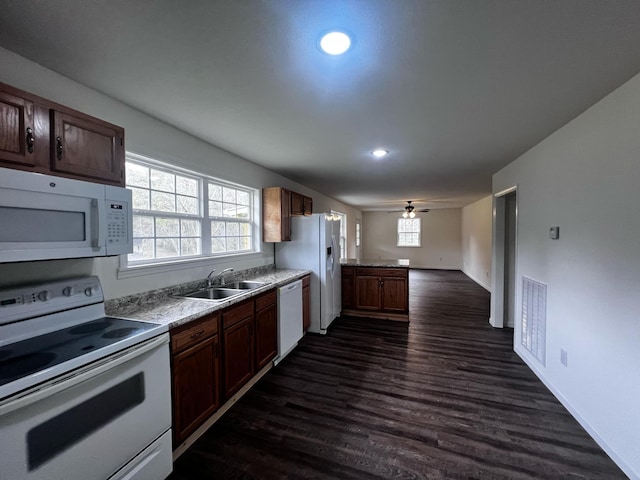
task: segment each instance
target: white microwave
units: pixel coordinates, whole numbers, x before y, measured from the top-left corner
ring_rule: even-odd
[[[0,263],[37,260],[106,256],[131,253],[133,249],[132,228],[132,192],[124,188],[4,168],[0,168]]]

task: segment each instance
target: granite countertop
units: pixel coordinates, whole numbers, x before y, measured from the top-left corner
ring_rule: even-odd
[[[409,259],[376,259],[378,260],[370,259],[351,259],[341,259],[341,265],[346,266],[375,267],[398,268],[410,268],[410,263]]]
[[[252,274],[227,279],[227,282],[238,280],[247,280],[268,283],[257,289],[248,290],[243,294],[221,301],[215,301],[196,299],[179,298],[175,296],[199,289],[205,286],[204,280],[175,286],[105,301],[106,315],[152,322],[173,328],[227,307],[238,303],[301,278],[312,272],[308,270],[280,269],[270,269],[265,271],[257,271]]]

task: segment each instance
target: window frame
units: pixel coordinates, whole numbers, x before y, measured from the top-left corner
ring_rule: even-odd
[[[260,234],[260,189],[238,184],[130,152],[126,152],[126,161],[135,164],[176,175],[183,176],[198,180],[198,214],[171,212],[163,212],[152,210],[133,209],[133,216],[140,216],[151,215],[155,217],[185,219],[197,219],[200,223],[200,253],[189,255],[136,260],[131,260],[128,253],[120,256],[120,267],[118,271],[118,278],[124,278],[135,275],[134,271],[142,272],[146,270],[169,271],[181,268],[192,268],[194,264],[205,263],[209,264],[217,259],[232,257],[250,258],[261,254],[262,240]],[[218,217],[209,215],[209,197],[208,193],[210,184],[248,193],[249,219],[240,219],[229,217]],[[227,251],[214,253],[211,250],[211,228],[212,222],[220,220],[248,224],[248,229],[250,245],[248,249]],[[159,238],[154,230],[153,240]],[[128,188],[136,186],[127,185]]]
[[[422,245],[421,239],[422,235],[421,218],[417,217],[413,218],[401,218],[403,217],[397,219],[396,234],[396,246],[400,248],[420,248]],[[412,234],[417,233],[417,244],[409,244],[401,243],[401,234]],[[411,230],[401,230],[401,225],[407,222],[417,222],[418,228],[417,232]]]

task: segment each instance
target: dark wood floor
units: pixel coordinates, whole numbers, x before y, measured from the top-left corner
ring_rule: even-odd
[[[411,270],[411,324],[344,317],[335,321],[327,336],[307,335],[296,350],[262,379],[253,389],[176,462],[171,480],[236,479],[602,479],[626,478],[512,350],[512,331],[492,329],[488,324],[489,294],[460,272]]]

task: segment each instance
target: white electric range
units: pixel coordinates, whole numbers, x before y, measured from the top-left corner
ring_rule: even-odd
[[[105,316],[103,292],[98,277],[83,277],[15,288],[0,290],[0,452],[0,480],[37,479],[155,480],[166,478],[172,470],[169,340],[166,326],[133,320]]]

